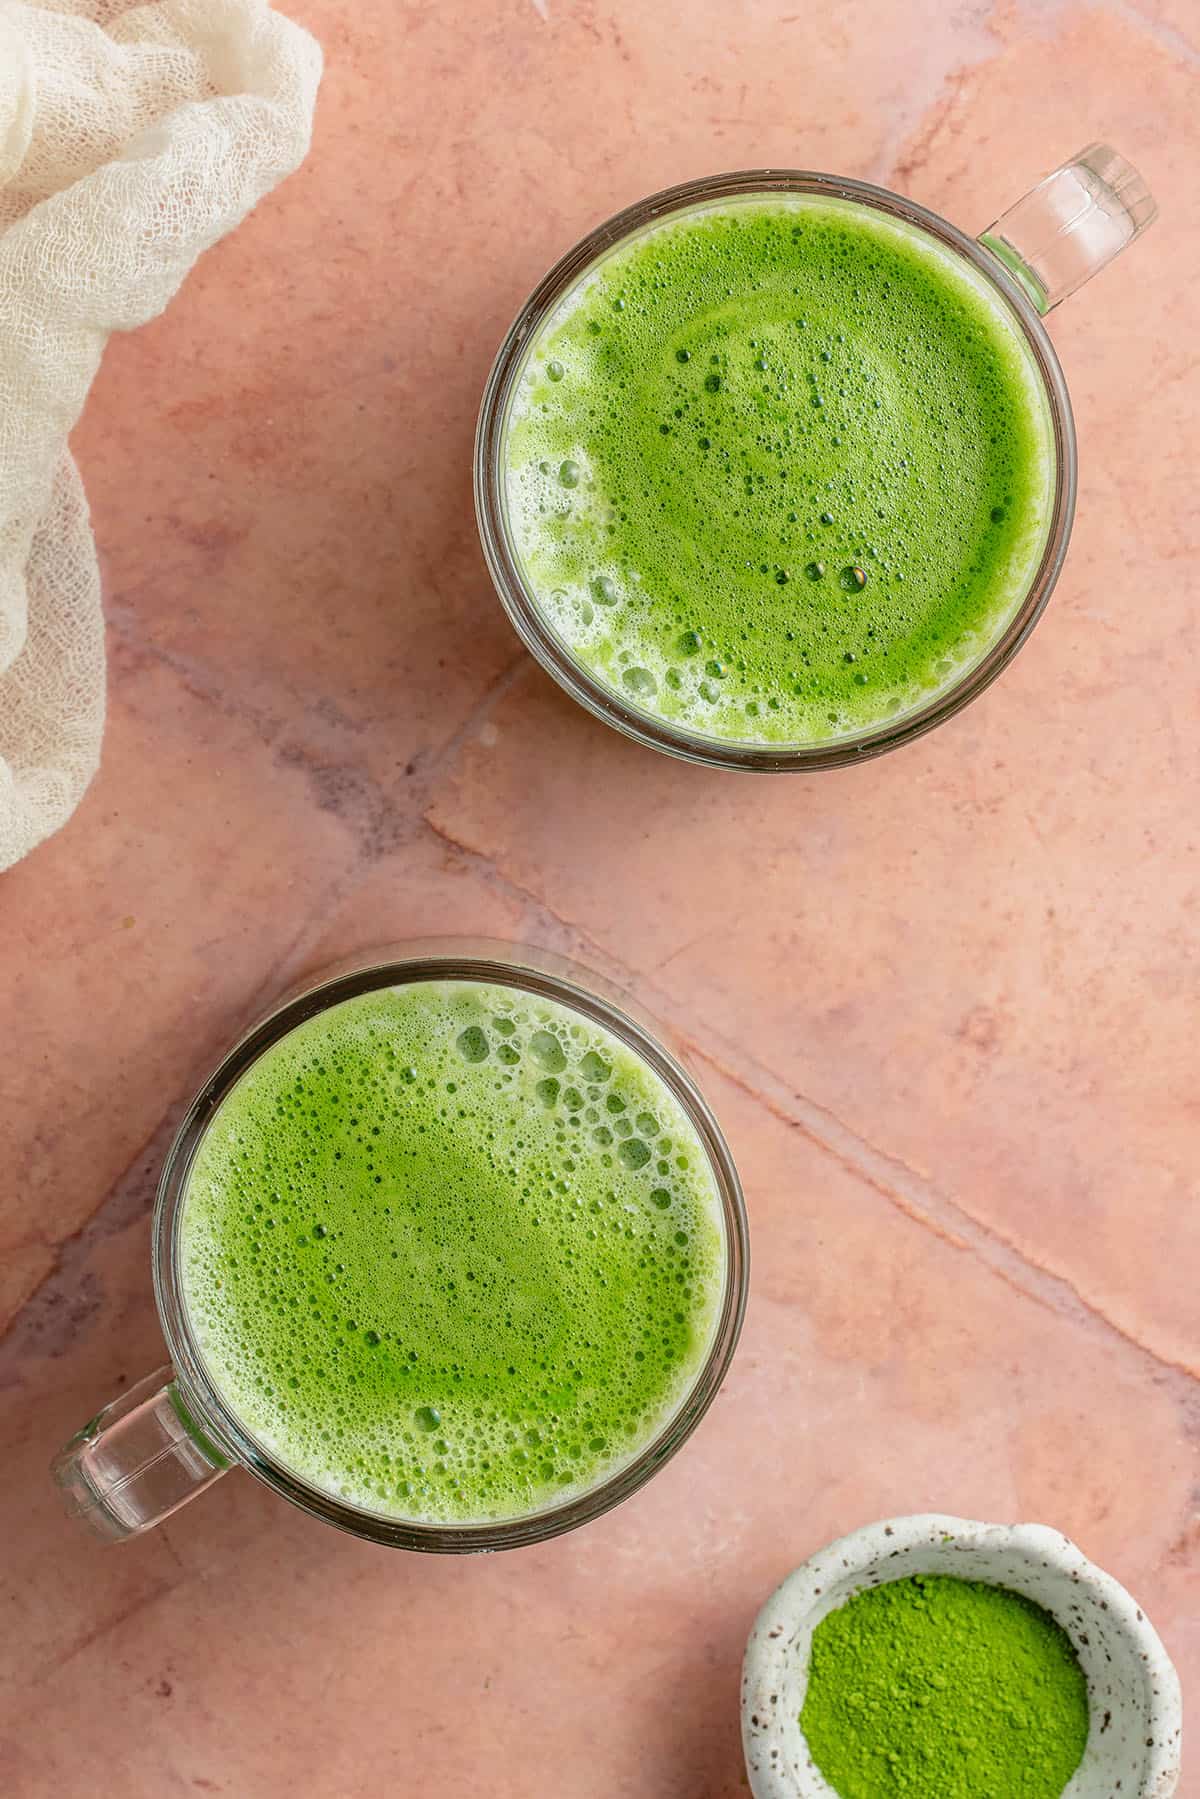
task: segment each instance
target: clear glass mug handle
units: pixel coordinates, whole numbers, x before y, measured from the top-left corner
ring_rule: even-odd
[[[1109,146],[1093,143],[1043,180],[980,235],[980,242],[1002,262],[1039,313],[1044,315],[1106,265],[1149,226],[1157,215],[1157,205],[1137,170]]]
[[[167,1517],[222,1475],[231,1464],[198,1426],[179,1391],[172,1368],[166,1367],[136,1384],[87,1423],[56,1457],[51,1467],[68,1511],[110,1542],[136,1535]]]

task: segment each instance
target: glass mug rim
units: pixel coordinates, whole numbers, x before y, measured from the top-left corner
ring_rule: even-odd
[[[479,534],[492,582],[512,624],[527,649],[574,700],[631,739],[681,759],[709,766],[756,772],[794,772],[847,766],[900,746],[946,721],[980,695],[1008,666],[1044,612],[1064,562],[1074,515],[1077,481],[1077,442],[1066,382],[1058,357],[1035,308],[998,258],[980,242],[921,204],[872,183],[818,172],[786,169],[751,169],[703,177],[669,187],[628,206],[596,226],[554,263],[523,304],[501,344],[484,389],[475,438],[474,493]],[[549,626],[526,582],[506,524],[503,451],[510,403],[530,345],[547,317],[577,282],[616,245],[671,215],[724,199],[812,194],[854,202],[916,227],[966,260],[1005,301],[1032,354],[1049,410],[1054,456],[1054,490],[1047,537],[1036,572],[1009,621],[978,662],[951,685],[911,711],[843,738],[803,744],[760,744],[709,737],[631,706],[589,672]]]
[[[595,1519],[637,1491],[673,1456],[695,1429],[721,1386],[740,1335],[748,1294],[749,1258],[748,1222],[740,1182],[721,1128],[693,1078],[659,1036],[662,1027],[611,983],[561,956],[493,939],[423,940],[356,957],[320,974],[277,1004],[230,1048],[193,1098],[162,1165],[153,1217],[152,1266],[156,1304],[188,1430],[206,1450],[215,1444],[223,1461],[243,1469],[312,1516],[378,1544],[437,1553],[473,1553],[539,1543]],[[338,1500],[273,1459],[223,1399],[209,1375],[188,1319],[179,1271],[179,1230],[191,1167],[208,1125],[237,1080],[268,1050],[296,1026],[343,1001],[386,987],[436,979],[481,980],[557,1001],[607,1029],[651,1068],[683,1109],[705,1152],[717,1188],[724,1253],[723,1289],[711,1345],[686,1394],[652,1439],[627,1463],[586,1491],[564,1502],[509,1519],[443,1524],[403,1519]]]

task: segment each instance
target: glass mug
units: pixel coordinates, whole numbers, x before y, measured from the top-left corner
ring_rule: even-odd
[[[520,638],[552,677],[588,711],[637,741],[686,760],[718,767],[775,773],[841,766],[893,749],[947,720],[989,686],[1025,642],[1045,608],[1065,558],[1074,512],[1077,469],[1076,441],[1064,374],[1040,318],[1107,264],[1153,222],[1158,209],[1137,172],[1109,147],[1095,143],[1040,183],[976,240],[927,209],[887,190],[859,181],[799,171],[757,170],[701,179],[661,192],[620,212],[586,236],[549,271],[520,311],[502,344],[484,392],[475,445],[475,502],[482,544],[494,586]],[[1023,337],[1050,416],[1054,465],[1053,496],[1043,552],[1028,590],[976,662],[924,701],[845,736],[791,744],[725,740],[698,732],[630,704],[585,668],[545,617],[523,572],[509,520],[505,483],[506,445],[512,400],[544,323],[610,254],[672,217],[727,202],[802,195],[849,202],[902,222],[954,253],[985,285]]]
[[[156,1302],[172,1364],[140,1382],[85,1425],[55,1459],[52,1470],[69,1511],[110,1541],[137,1535],[170,1515],[232,1467],[241,1466],[310,1515],[383,1545],[442,1553],[490,1551],[540,1542],[598,1517],[639,1489],[685,1443],[717,1393],[738,1341],[748,1293],[749,1232],[738,1176],[720,1128],[692,1079],[659,1040],[651,1020],[606,982],[561,958],[501,943],[475,940],[420,942],[343,965],[277,1006],[229,1051],[190,1105],[161,1171],[153,1221],[153,1271]],[[276,1460],[239,1419],[212,1382],[187,1314],[180,1272],[180,1228],[189,1175],[207,1126],[239,1077],[293,1028],[341,1002],[376,990],[427,980],[480,981],[553,1001],[603,1027],[645,1063],[681,1107],[708,1161],[718,1198],[723,1272],[711,1344],[686,1393],[650,1442],[584,1492],[521,1515],[480,1522],[429,1523],[369,1510],[316,1487]]]

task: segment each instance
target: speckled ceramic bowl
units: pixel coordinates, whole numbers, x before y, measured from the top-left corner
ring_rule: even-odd
[[[863,1589],[914,1574],[945,1574],[1002,1585],[1027,1596],[1048,1611],[1069,1634],[1088,1682],[1091,1728],[1084,1758],[1062,1799],[1168,1799],[1176,1792],[1180,1768],[1182,1713],[1179,1680],[1156,1632],[1128,1593],[1061,1534],[1041,1525],[1001,1526],[931,1514],[900,1518],[868,1526],[830,1545],[791,1574],[765,1604],[751,1633],[744,1662],[742,1709],[743,1743],[754,1799],[838,1799],[813,1763],[798,1720],[805,1698],[812,1633],[824,1617]]]

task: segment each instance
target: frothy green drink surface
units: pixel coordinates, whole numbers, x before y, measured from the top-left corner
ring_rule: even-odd
[[[221,1105],[199,1146],[184,1200],[178,1252],[185,1305],[213,1383],[240,1420],[276,1459],[327,1492],[363,1508],[424,1521],[477,1521],[528,1514],[590,1488],[635,1455],[676,1410],[707,1355],[719,1309],[725,1263],[719,1201],[710,1162],[682,1108],[655,1073],[607,1031],[563,1006],[504,986],[427,980],[347,1000],[296,1028],[252,1065]]]
[[[853,202],[759,197],[684,213],[620,245],[551,313],[529,353],[512,400],[504,448],[506,510],[514,547],[539,611],[576,660],[625,702],[706,737],[783,745],[841,738],[918,707],[980,659],[1026,594],[1044,547],[1054,498],[1054,445],[1045,393],[1025,339],[977,274],[934,240]]]

